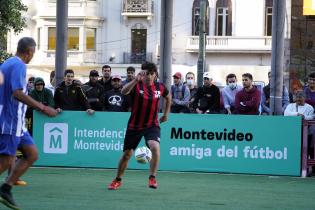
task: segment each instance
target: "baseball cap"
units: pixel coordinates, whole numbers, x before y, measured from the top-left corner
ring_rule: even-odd
[[[212,78],[210,74],[210,72],[204,72],[203,77],[203,78],[207,78],[211,80]]]
[[[112,78],[112,80],[117,79],[121,80],[121,76],[119,75],[113,75]]]
[[[89,76],[99,76],[98,71],[96,70],[91,70]]]
[[[182,76],[180,72],[176,72],[173,76],[174,77],[181,78]]]

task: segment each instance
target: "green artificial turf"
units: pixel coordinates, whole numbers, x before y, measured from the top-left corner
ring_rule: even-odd
[[[283,177],[277,177],[231,174],[187,173],[159,172],[157,178],[159,186],[157,190],[147,188],[148,171],[142,170],[126,171],[123,181],[123,186],[116,191],[111,191],[107,190],[107,186],[115,176],[116,170],[71,169],[53,168],[32,168],[23,176],[23,180],[27,181],[29,185],[22,187],[17,185],[13,191],[15,199],[21,209],[30,210],[92,210],[107,209],[112,210],[116,209],[137,210],[151,209],[174,210],[216,209],[237,210],[261,210],[265,209],[280,210],[290,209],[295,210],[308,210],[315,209],[314,197],[315,193],[315,178]],[[8,209],[1,204],[0,204],[0,209]],[[3,174],[0,178],[5,178]]]

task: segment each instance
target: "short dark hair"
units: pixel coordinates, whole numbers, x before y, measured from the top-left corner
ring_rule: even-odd
[[[108,68],[109,68],[111,72],[111,67],[108,65],[104,65],[102,68],[102,72],[103,70],[103,69]]]
[[[230,78],[235,78],[233,77],[237,78],[235,74],[233,73],[231,73],[226,76],[226,81]]]
[[[64,73],[64,77],[65,76],[69,73],[75,74],[73,73],[75,72],[71,69],[66,69]]]
[[[195,78],[195,74],[193,72],[190,72],[186,73],[185,77],[187,80],[187,75],[190,74],[192,74]]]
[[[308,77],[313,78],[315,78],[315,72],[311,72],[308,76]]]
[[[55,77],[55,70],[53,70],[52,72],[51,70],[50,77],[50,83],[52,83],[52,82]]]
[[[25,37],[21,38],[18,42],[17,51],[17,53],[21,54],[25,54],[28,53],[29,49],[33,47],[35,48],[36,47],[36,43],[34,39],[30,37]]]
[[[153,72],[157,73],[157,68],[155,64],[151,62],[146,62],[142,64],[141,67],[142,70],[147,70],[149,72]]]
[[[242,76],[242,77],[246,77],[250,79],[251,80],[253,80],[253,78],[252,74],[248,73],[244,73]]]
[[[135,68],[133,66],[129,66],[126,70],[127,72],[130,71],[135,72]]]
[[[35,78],[36,77],[31,76],[31,78],[30,76],[28,80],[30,83],[30,81],[34,82]]]
[[[52,71],[51,71],[50,75],[50,79],[53,79],[55,76],[55,70],[54,70]]]

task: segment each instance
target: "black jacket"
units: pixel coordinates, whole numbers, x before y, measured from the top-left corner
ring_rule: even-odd
[[[207,111],[207,110],[211,113],[218,113],[220,110],[220,91],[218,87],[212,84],[210,87],[202,86],[197,89],[197,92],[194,97],[194,107],[195,109],[198,108],[203,111]]]
[[[71,84],[70,86],[66,86],[64,81],[56,88],[54,98],[55,104],[55,108],[60,108],[64,110],[84,111],[91,108],[85,95],[82,89],[79,85],[75,84]]]
[[[98,111],[102,111],[103,109],[103,104],[101,101],[101,97],[103,94],[104,90],[102,85],[97,82],[95,83],[97,84],[93,84],[89,82],[88,82],[81,86],[85,94],[92,109]]]
[[[113,89],[112,84],[111,85],[112,78],[110,77],[111,78],[107,81],[105,83],[102,77],[99,81],[98,79],[98,83],[103,86],[104,92],[108,91],[112,89]]]

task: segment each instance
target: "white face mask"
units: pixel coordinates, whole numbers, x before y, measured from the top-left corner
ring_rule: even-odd
[[[193,79],[188,79],[187,81],[187,85],[189,85],[190,86],[194,84],[194,83]]]
[[[228,85],[231,89],[235,89],[237,85],[237,83],[229,83]]]

